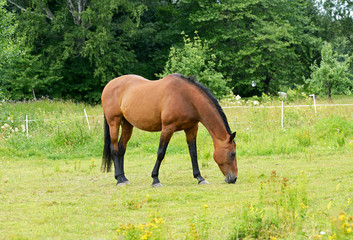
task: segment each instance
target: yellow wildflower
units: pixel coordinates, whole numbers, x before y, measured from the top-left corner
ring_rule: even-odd
[[[145,231],[145,233],[142,237],[141,235],[141,240],[146,240],[150,237],[152,236],[152,232],[148,231]]]
[[[337,235],[335,233],[331,236],[329,236],[329,240],[336,240],[337,239]]]
[[[145,226],[145,224],[141,224],[136,227],[139,229],[144,230]]]
[[[163,219],[161,218],[155,218],[151,221],[158,224],[160,223],[164,223]]]
[[[332,204],[332,200],[331,200],[328,205],[327,207],[328,211],[330,209]]]
[[[338,191],[340,187],[341,183],[338,183],[336,187],[336,191]]]
[[[303,203],[302,203],[299,205],[303,208],[301,209],[305,209],[309,207],[307,206]]]
[[[348,234],[352,232],[352,228],[347,228],[346,231]]]
[[[254,208],[252,204],[251,203],[250,208],[251,212],[254,213]]]
[[[154,224],[154,223],[147,223],[147,227],[159,228]]]
[[[345,213],[340,213],[338,219],[341,221],[345,221],[347,218]]]

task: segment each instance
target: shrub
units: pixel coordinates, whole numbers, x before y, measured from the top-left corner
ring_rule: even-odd
[[[156,76],[161,77],[161,78],[169,74],[175,73],[179,73],[188,76],[197,76],[198,80],[199,81],[209,88],[216,97],[220,98],[230,93],[230,89],[226,85],[226,81],[222,73],[216,71],[216,56],[210,53],[211,51],[206,41],[202,41],[195,30],[195,36],[192,42],[188,35],[183,34],[184,43],[184,47],[179,47],[175,46],[171,47],[168,60],[165,66],[163,73]]]

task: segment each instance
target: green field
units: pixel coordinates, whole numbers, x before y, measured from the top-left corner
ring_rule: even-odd
[[[159,137],[158,133],[147,133],[135,129],[126,153],[125,172],[132,185],[116,188],[113,173],[101,173],[100,166],[103,143],[102,116],[101,107],[68,102],[45,100],[25,103],[0,103],[0,239],[353,239],[353,233],[353,164],[353,106],[318,106],[316,115],[312,107],[289,107],[284,109],[284,129],[281,128],[281,108],[248,107],[224,108],[232,130],[237,130],[237,154],[239,173],[237,184],[227,185],[217,165],[212,158],[213,148],[211,139],[206,130],[201,126],[198,137],[199,169],[210,184],[199,186],[192,176],[192,169],[184,134],[175,132],[160,171],[160,178],[164,188],[151,188],[152,179],[150,175],[155,161]],[[29,122],[29,137],[22,130],[26,114],[33,121]],[[353,103],[353,98],[334,98],[333,103]],[[262,106],[279,106],[280,102],[271,100]],[[88,112],[91,129],[88,128],[83,109]],[[234,105],[228,101],[222,105]],[[319,104],[328,102],[320,99]]]

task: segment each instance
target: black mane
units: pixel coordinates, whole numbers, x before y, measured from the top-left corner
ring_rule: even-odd
[[[215,98],[208,88],[196,80],[196,77],[192,76],[186,77],[181,74],[177,73],[171,75],[176,76],[194,85],[204,92],[209,98],[212,101],[221,117],[224,123],[226,129],[229,135],[233,134],[232,133],[229,126],[227,118],[217,99]]]

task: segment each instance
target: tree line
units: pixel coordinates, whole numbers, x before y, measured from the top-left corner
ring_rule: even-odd
[[[246,0],[61,0],[0,0],[0,98],[19,99],[46,96],[53,98],[74,99],[79,101],[98,102],[102,89],[107,82],[120,75],[134,73],[149,79],[157,79],[171,72],[178,72],[184,75],[194,75],[214,92],[218,98],[231,93],[246,96],[273,94],[290,89],[307,89],[318,94],[350,94],[353,89],[352,65],[353,45],[353,4],[348,0]]]

